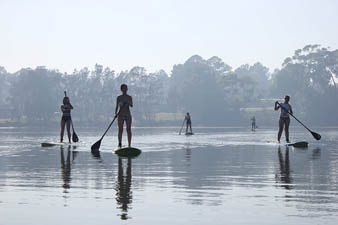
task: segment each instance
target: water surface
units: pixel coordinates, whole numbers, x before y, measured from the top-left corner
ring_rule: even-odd
[[[100,138],[103,130],[79,130],[77,133],[81,142],[75,147],[60,147],[40,148],[40,142],[57,140],[58,130],[4,128],[0,129],[0,225],[21,224],[128,224],[267,224],[336,224],[338,217],[338,128],[317,128],[316,132],[320,133],[323,137],[321,141],[315,141],[309,133],[300,128],[293,127],[291,138],[298,141],[310,141],[309,149],[301,149],[275,145],[276,132],[272,129],[261,129],[254,133],[245,128],[196,128],[193,136],[178,135],[179,128],[137,128],[133,130],[133,146],[140,148],[143,154],[134,159],[120,159],[111,152],[116,147],[116,130],[112,131],[102,142],[100,155],[90,154],[90,146]]]

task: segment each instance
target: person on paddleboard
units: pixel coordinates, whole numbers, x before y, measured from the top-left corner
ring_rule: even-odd
[[[130,110],[130,107],[133,107],[133,103],[132,98],[131,96],[127,94],[128,88],[126,84],[122,84],[120,88],[122,92],[122,95],[118,96],[116,102],[115,114],[118,118],[118,147],[121,148],[122,146],[122,136],[123,132],[124,122],[126,122],[126,127],[128,138],[128,147],[131,147],[132,132],[131,131],[132,118]]]
[[[185,117],[186,123],[186,133],[190,133],[188,131],[188,128],[190,128],[190,132],[191,134],[192,132],[192,126],[191,117],[188,111]]]
[[[73,108],[73,107],[70,102],[69,97],[64,97],[63,100],[63,105],[61,105],[62,116],[61,121],[61,129],[60,138],[60,142],[63,142],[64,130],[66,124],[67,130],[67,132],[69,143],[71,143],[70,125],[71,123],[71,111]]]
[[[256,120],[254,115],[251,119],[252,123],[252,131],[255,131],[256,127]]]
[[[286,95],[284,99],[284,103],[279,103],[277,100],[275,103],[275,110],[281,109],[279,123],[278,139],[278,143],[280,143],[280,139],[283,131],[283,128],[285,128],[285,132],[286,142],[289,143],[290,143],[289,136],[289,131],[290,119],[289,114],[293,115],[293,113],[291,105],[289,104],[290,98],[290,96]]]

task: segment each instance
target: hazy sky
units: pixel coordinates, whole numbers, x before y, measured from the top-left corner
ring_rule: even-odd
[[[169,73],[174,64],[183,63],[188,57],[197,54],[206,59],[212,56],[218,56],[233,67],[247,63],[251,64],[258,61],[272,69],[280,66],[285,58],[292,55],[294,51],[308,44],[319,44],[334,49],[338,49],[338,1],[334,0],[218,0],[106,0],[0,0],[0,64],[12,73],[23,67],[34,67],[42,65],[65,72],[72,72],[74,68],[80,69],[85,66],[92,68],[97,63],[107,66],[117,71],[129,69],[136,65],[145,67],[149,73],[163,68]]]

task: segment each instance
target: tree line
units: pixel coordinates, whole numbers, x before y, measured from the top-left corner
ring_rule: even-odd
[[[75,70],[70,74],[48,69],[42,66],[34,69],[24,68],[14,73],[8,73],[4,67],[0,67],[0,118],[4,121],[10,121],[19,123],[24,121],[44,123],[60,120],[60,107],[63,96],[63,90],[67,92],[74,107],[73,120],[79,121],[83,124],[89,124],[111,120],[113,116],[116,97],[120,94],[120,85],[125,82],[129,87],[129,94],[133,96],[134,106],[132,113],[136,125],[146,125],[177,124],[178,120],[183,120],[182,115],[186,112],[192,113],[193,124],[206,126],[241,125],[248,124],[251,116],[256,116],[258,124],[267,125],[274,123],[278,116],[272,109],[275,99],[281,99],[286,94],[291,95],[291,103],[295,113],[298,117],[315,125],[337,125],[338,107],[336,103],[338,96],[338,50],[332,50],[316,45],[308,45],[303,48],[295,51],[294,55],[285,59],[280,69],[271,71],[260,62],[250,65],[246,64],[234,69],[219,58],[215,56],[207,60],[195,54],[182,64],[174,65],[170,74],[162,70],[152,73],[148,73],[145,68],[136,66],[130,70],[117,73],[111,68],[96,64],[92,71],[86,67],[80,70]]]

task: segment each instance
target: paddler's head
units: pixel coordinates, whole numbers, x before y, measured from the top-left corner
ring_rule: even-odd
[[[128,86],[126,84],[122,84],[120,88],[124,95],[125,93],[126,95],[128,88]]]
[[[69,102],[70,102],[68,97],[64,97],[63,100],[63,104],[69,104]]]
[[[286,95],[284,99],[285,103],[288,103],[290,99],[290,96]]]

